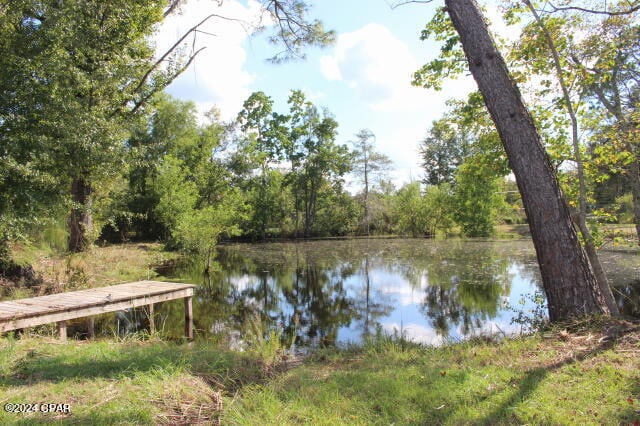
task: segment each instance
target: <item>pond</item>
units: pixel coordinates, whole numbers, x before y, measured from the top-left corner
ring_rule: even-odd
[[[221,246],[208,274],[203,274],[205,262],[198,259],[187,259],[165,275],[169,278],[200,284],[194,299],[195,326],[199,336],[224,335],[240,341],[251,326],[261,331],[276,330],[286,342],[294,342],[300,348],[361,342],[366,337],[379,332],[401,335],[416,342],[435,345],[484,333],[511,333],[520,331],[523,324],[518,319],[523,313],[530,318],[543,301],[543,297],[534,298],[534,294],[542,295],[538,268],[533,245],[527,241],[488,242],[484,241],[407,239],[354,239],[252,244],[233,244]],[[633,254],[602,252],[602,263],[616,287],[615,296],[625,314],[640,315],[640,256]],[[159,308],[161,327],[168,333],[178,335],[182,332],[181,307],[178,302]]]

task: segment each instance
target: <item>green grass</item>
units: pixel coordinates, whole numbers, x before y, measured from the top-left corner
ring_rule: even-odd
[[[0,412],[0,424],[48,424],[52,422],[67,424],[127,424],[188,423],[216,419],[219,413],[216,405],[222,400],[218,391],[222,389],[232,390],[263,379],[264,367],[260,359],[250,355],[218,350],[203,342],[195,346],[163,342],[158,340],[140,341],[126,341],[108,340],[89,342],[70,341],[64,344],[45,338],[26,338],[21,340],[3,339],[0,343],[0,403],[30,403],[41,402],[70,404],[72,412],[69,416],[37,413],[21,414]]]
[[[479,424],[634,424],[640,417],[640,330],[637,324],[616,335],[598,330],[611,326],[604,324],[582,331],[514,339],[493,343],[480,340],[437,348],[426,348],[399,338],[379,337],[362,346],[338,350],[322,350],[288,369],[269,367],[259,352],[233,353],[206,341],[189,344],[168,343],[158,340],[105,340],[61,343],[45,337],[0,340],[0,403],[52,402],[71,404],[72,414],[17,414],[0,411],[0,424],[189,424],[221,420],[223,424],[252,425],[321,424],[381,424]]]
[[[111,285],[125,282],[158,278],[155,267],[178,257],[179,253],[164,251],[162,245],[157,243],[138,243],[134,244],[123,244],[101,247],[93,247],[90,251],[81,253],[63,253],[55,254],[45,248],[26,245],[14,246],[12,252],[13,258],[20,264],[31,264],[40,282],[35,285],[28,286],[20,285],[6,285],[0,288],[0,297],[5,300],[29,297],[45,294]]]
[[[437,349],[397,343],[318,355],[303,366],[287,373],[264,386],[253,386],[242,390],[236,403],[226,410],[222,421],[229,424],[381,424],[634,424],[640,417],[640,348],[637,340],[630,346],[590,345],[582,335],[571,342],[538,337],[510,340],[497,344],[478,342],[459,344]]]
[[[219,420],[224,424],[250,425],[325,424],[381,425],[428,424],[474,425],[529,424],[582,424],[640,425],[640,325],[619,321],[591,322],[565,332],[552,332],[546,337],[539,335],[493,343],[480,340],[434,348],[422,347],[397,336],[378,336],[361,346],[315,352],[303,363],[273,365],[280,353],[278,333],[263,337],[268,331],[250,320],[245,338],[253,347],[246,353],[229,352],[213,342],[171,343],[144,334],[133,338],[59,342],[51,337],[0,338],[0,403],[70,403],[72,413],[8,413],[0,409],[0,424],[205,424]],[[172,257],[156,244],[134,244],[94,248],[90,253],[54,257],[24,252],[35,259],[34,267],[51,289],[61,291],[155,277],[152,266]],[[15,287],[9,297],[28,297],[33,288]],[[53,325],[40,328],[40,332],[55,334]]]

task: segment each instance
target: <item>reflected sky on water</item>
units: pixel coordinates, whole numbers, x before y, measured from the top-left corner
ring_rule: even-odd
[[[514,309],[527,312],[536,306],[529,296],[540,290],[540,277],[532,244],[527,241],[495,242],[411,239],[356,239],[253,244],[233,244],[220,247],[209,274],[203,274],[205,262],[201,259],[186,259],[168,277],[200,284],[194,302],[195,326],[201,336],[219,333],[242,335],[250,322],[259,320],[266,329],[277,329],[285,342],[295,341],[298,346],[330,345],[357,342],[377,332],[400,333],[414,341],[431,344],[460,340],[482,333],[510,333],[519,331],[522,325],[511,323],[517,313]],[[618,290],[616,296],[621,307],[628,314],[639,315],[640,285],[640,259],[637,254],[605,253],[601,257]],[[167,307],[165,314],[173,317]]]

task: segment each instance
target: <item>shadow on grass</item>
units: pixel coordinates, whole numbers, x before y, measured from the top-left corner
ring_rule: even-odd
[[[524,423],[541,424],[552,422],[549,416],[571,417],[570,408],[565,410],[561,401],[554,409],[558,413],[535,412],[536,406],[544,407],[544,397],[540,400],[536,392],[544,383],[544,388],[558,381],[560,392],[566,384],[559,383],[567,372],[562,369],[574,365],[578,368],[593,364],[604,365],[608,363],[607,355],[590,362],[615,346],[615,339],[604,339],[592,347],[581,349],[577,344],[563,349],[567,353],[549,361],[537,361],[527,369],[510,368],[503,375],[499,364],[494,364],[490,358],[488,368],[479,367],[469,358],[470,365],[465,365],[466,355],[450,357],[432,357],[425,353],[386,361],[383,350],[380,358],[354,355],[348,358],[328,363],[321,362],[316,369],[312,365],[301,374],[290,375],[273,388],[276,393],[274,410],[287,411],[283,416],[294,422],[296,413],[289,411],[289,407],[297,406],[310,416],[336,405],[342,406],[336,413],[336,418],[347,423],[368,422],[378,424],[520,424]],[[640,401],[635,401],[608,414],[615,423],[631,424],[639,418],[635,411],[640,409]],[[628,374],[616,393],[640,396],[640,380],[630,387]],[[597,401],[589,401],[589,394],[584,394],[585,410],[598,411]],[[249,393],[249,400],[241,409],[252,410],[252,399],[256,395]],[[496,377],[494,385],[487,382],[485,374]],[[348,414],[360,414],[360,421],[351,420]],[[237,413],[239,423],[249,418]],[[313,395],[301,400],[300,393]],[[570,395],[558,394],[558,399]],[[252,414],[258,417],[260,410]],[[591,418],[598,423],[598,417]],[[638,375],[633,373],[631,379]]]
[[[243,353],[217,350],[205,345],[193,347],[170,343],[143,343],[145,344],[119,345],[118,351],[105,345],[76,350],[71,346],[61,346],[58,353],[32,351],[16,362],[11,374],[0,375],[0,387],[15,387],[28,386],[43,382],[56,383],[71,379],[94,379],[98,378],[111,379],[130,377],[151,372],[171,372],[183,370],[202,378],[208,383],[233,388],[261,380],[264,376],[264,364],[259,358]]]
[[[543,381],[551,374],[566,366],[583,361],[597,356],[603,352],[613,348],[615,341],[608,338],[596,346],[578,353],[572,352],[561,359],[544,367],[535,368],[526,372],[523,378],[518,381],[516,392],[511,395],[507,400],[497,406],[494,410],[483,416],[483,418],[473,422],[473,424],[481,424],[486,425],[501,424],[505,422],[517,422],[521,423],[524,419],[520,419],[513,413],[515,408],[521,403],[529,399]],[[620,421],[631,421],[637,417],[633,410],[622,410],[617,417]],[[454,406],[445,417],[443,423],[447,423],[447,418],[453,416],[457,407]],[[424,424],[429,424],[433,419],[428,417],[424,419]],[[483,399],[490,398],[494,394],[486,394]],[[635,390],[635,395],[640,388],[639,384]]]

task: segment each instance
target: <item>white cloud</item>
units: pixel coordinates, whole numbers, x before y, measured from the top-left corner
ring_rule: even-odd
[[[341,81],[355,90],[359,98],[372,109],[382,111],[401,108],[414,108],[418,106],[426,106],[428,102],[425,95],[425,91],[411,86],[412,73],[418,69],[418,63],[407,45],[399,39],[385,26],[375,23],[370,23],[356,31],[340,34],[332,54],[323,56],[320,61],[320,69],[326,79],[333,81]]]
[[[328,80],[333,81],[338,81],[342,80],[342,77],[338,60],[335,56],[322,56],[320,59],[320,68],[322,73]]]
[[[414,305],[422,301],[424,292],[427,286],[426,280],[417,288],[412,288],[408,282],[397,282],[394,284],[384,284],[379,286],[375,286],[376,290],[385,295],[391,296],[397,301],[397,305],[401,306]],[[376,278],[372,277],[372,281]]]
[[[313,102],[316,102],[323,99],[327,98],[327,94],[324,92],[320,90],[309,89],[305,87],[303,87],[302,92],[305,93],[307,99]]]
[[[193,48],[206,47],[187,70],[172,83],[167,92],[182,99],[195,101],[201,114],[216,104],[220,108],[223,118],[228,119],[235,116],[250,93],[250,85],[255,77],[244,69],[246,55],[243,44],[250,34],[250,28],[257,23],[260,13],[260,4],[253,0],[249,0],[246,6],[235,0],[218,3],[210,0],[189,0],[182,8],[182,13],[171,16],[164,21],[155,38],[157,56],[161,55],[187,31],[207,16],[214,13],[218,15],[239,20],[240,22],[213,17],[200,27],[201,33],[197,33],[195,43],[190,36],[185,47],[188,53]]]
[[[419,163],[418,143],[423,138],[432,121],[440,117],[446,108],[445,101],[451,98],[463,98],[476,87],[473,79],[465,75],[456,80],[448,80],[443,83],[443,90],[439,91],[411,86],[412,74],[431,58],[422,58],[418,60],[407,44],[398,38],[385,26],[373,22],[355,31],[340,34],[334,47],[330,54],[322,56],[320,60],[320,69],[326,80],[339,82],[354,91],[358,100],[366,105],[376,119],[365,125],[377,134],[377,149],[386,154],[394,161],[394,170],[390,177],[397,185],[421,178],[422,170]]]

